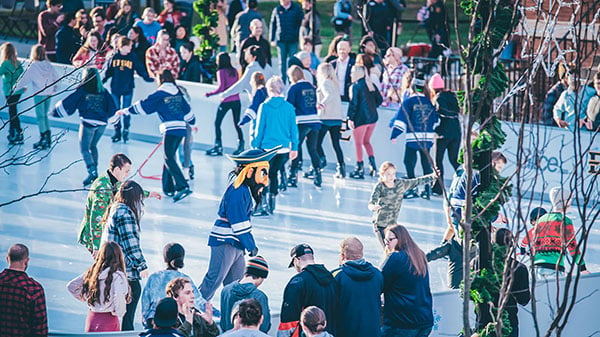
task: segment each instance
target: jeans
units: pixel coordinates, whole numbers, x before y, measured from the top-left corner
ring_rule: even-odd
[[[381,329],[381,337],[428,337],[432,331],[432,327],[420,329],[404,329],[396,328],[384,325]]]
[[[131,105],[133,95],[132,94],[128,95],[117,95],[111,94],[111,95],[115,101],[116,107],[118,109],[130,107]],[[124,129],[128,129],[130,128],[130,124],[131,116],[128,114],[122,116],[124,125]],[[121,120],[120,118],[116,125],[115,126],[115,130],[120,130],[121,128]]]
[[[558,272],[554,269],[552,269],[540,266],[535,266],[535,273],[537,280],[555,280],[556,278],[564,276],[564,274],[562,271],[558,271]]]
[[[269,173],[268,171],[269,179],[269,192],[274,195],[278,195],[278,188],[279,184],[278,177],[278,172],[284,169],[285,165],[289,158],[289,153],[278,153],[270,160],[269,165]]]
[[[370,142],[376,124],[372,123],[359,126],[353,129],[353,132],[355,147],[357,162],[363,162],[363,153],[362,149],[364,145],[364,147],[369,157],[374,156],[374,151],[372,146]]]
[[[34,96],[34,100],[36,116],[39,129],[40,133],[43,133],[50,130],[48,117],[48,113],[50,108],[51,96],[47,95],[37,95],[39,96]]]
[[[17,103],[20,99],[21,95],[19,94],[17,95],[12,95],[6,96],[6,104],[7,104],[9,108],[10,128],[12,130],[17,130],[15,131],[20,132],[22,131],[20,123],[20,121],[17,110]]]
[[[298,42],[277,42],[278,58],[280,64],[281,70],[281,76],[284,83],[286,83],[287,79],[288,60],[292,56],[298,51]]]
[[[453,139],[441,138],[437,138],[435,142],[436,146],[435,158],[436,168],[438,169],[443,180],[444,175],[443,164],[443,160],[445,152],[447,151],[449,160],[455,171],[459,166],[458,159],[458,155],[460,147],[460,138]],[[442,193],[442,189],[439,183],[439,179],[437,179],[435,183],[433,188],[433,192],[440,194]]]
[[[317,152],[320,158],[326,157],[325,156],[322,146],[323,141],[328,131],[329,133],[332,145],[334,149],[336,155],[337,161],[340,165],[344,163],[343,153],[340,145],[341,131],[341,125],[327,126],[322,124],[318,136]]]
[[[404,163],[406,168],[407,178],[415,178],[415,168],[417,160],[417,151],[420,155],[421,164],[424,175],[429,174],[433,172],[431,166],[427,157],[429,150],[425,148],[415,149],[411,147],[406,146],[405,149]]]
[[[222,134],[221,129],[221,125],[224,118],[226,114],[229,110],[232,110],[234,126],[236,130],[239,141],[243,141],[243,134],[241,129],[238,125],[240,120],[241,108],[241,103],[238,99],[237,101],[225,102],[220,103],[214,124],[215,128],[216,139],[216,143],[221,143]]]
[[[98,163],[98,152],[97,145],[103,134],[106,127],[106,125],[98,126],[88,126],[80,123],[79,133],[79,137],[80,149],[82,156],[87,168],[97,167]]]
[[[299,169],[301,158],[302,158],[300,150],[303,144],[305,137],[306,139],[307,145],[313,168],[318,169],[320,164],[317,151],[318,129],[314,129],[301,123],[298,127],[299,138],[298,153],[298,157],[292,161],[291,167],[292,171],[296,171]]]
[[[163,166],[162,180],[163,190],[164,193],[170,193],[188,188],[188,185],[175,157],[177,148],[180,144],[183,137],[165,134],[163,138],[164,158],[165,162]]]
[[[129,285],[131,290],[131,302],[126,305],[126,312],[122,320],[121,331],[130,331],[134,330],[134,321],[135,313],[141,294],[141,286],[139,280],[128,280]]]
[[[178,149],[179,160],[184,168],[188,168],[194,165],[191,160],[192,147],[193,141],[192,127],[187,123],[186,129],[187,133]]]

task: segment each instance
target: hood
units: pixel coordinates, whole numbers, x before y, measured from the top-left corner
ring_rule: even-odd
[[[256,285],[252,283],[247,283],[241,284],[238,282],[233,286],[231,290],[232,292],[234,297],[243,298],[248,298],[251,293],[257,289]]]
[[[281,108],[281,106],[285,105],[287,102],[284,97],[278,96],[273,96],[275,97],[270,97],[263,103],[271,108],[277,110]]]
[[[319,284],[323,286],[327,286],[328,285],[334,281],[334,279],[331,273],[321,264],[312,264],[314,265],[309,265],[305,267],[303,271],[305,271],[310,274],[316,279]]]
[[[356,281],[366,281],[372,279],[376,274],[375,270],[371,264],[363,259],[359,259],[361,260],[356,260],[348,261],[341,266],[342,270],[352,279]]]

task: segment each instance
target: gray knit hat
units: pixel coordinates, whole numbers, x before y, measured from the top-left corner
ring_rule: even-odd
[[[552,205],[554,210],[563,210],[569,202],[571,198],[571,191],[560,187],[555,187],[551,189],[549,194]]]

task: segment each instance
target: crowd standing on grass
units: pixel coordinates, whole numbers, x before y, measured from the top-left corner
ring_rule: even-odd
[[[166,269],[151,274],[142,292],[140,280],[150,274],[140,243],[145,198],[167,196],[177,203],[190,195],[194,169],[190,156],[194,118],[188,92],[176,81],[212,81],[212,76],[195,53],[196,47],[190,36],[190,16],[171,0],[165,0],[162,8],[146,7],[139,17],[137,7],[127,0],[119,0],[107,7],[65,12],[61,0],[48,0],[46,9],[39,14],[38,38],[25,68],[17,58],[16,48],[9,42],[0,47],[0,74],[9,111],[8,143],[15,147],[25,142],[16,106],[22,97],[34,96],[40,138],[33,149],[46,150],[53,146],[47,113],[57,117],[80,113],[79,144],[88,173],[82,185],[90,187],[77,241],[89,251],[94,261],[87,271],[67,284],[70,292],[89,307],[85,331],[130,331],[139,320],[149,330],[143,335],[208,336],[260,336],[276,327],[278,336],[369,336],[429,336],[433,325],[432,300],[427,262],[449,256],[448,288],[461,287],[463,250],[460,241],[460,214],[468,194],[479,194],[479,172],[475,170],[470,192],[463,167],[458,164],[461,113],[455,93],[445,87],[445,74],[408,68],[403,50],[392,45],[392,32],[406,4],[402,1],[369,1],[366,18],[373,30],[365,32],[355,54],[349,38],[354,12],[352,1],[336,0],[332,20],[337,35],[328,48],[328,56],[321,60],[321,21],[311,1],[281,0],[273,10],[268,28],[255,0],[218,1],[220,52],[216,56],[216,89],[205,96],[217,96],[220,102],[214,123],[215,145],[205,153],[210,156],[223,156],[221,123],[230,109],[239,143],[230,158],[235,164],[208,239],[211,253],[208,269],[199,287],[182,271],[185,249],[176,242],[163,247]],[[387,257],[380,269],[363,259],[363,243],[356,237],[345,238],[340,245],[339,267],[331,271],[315,261],[315,251],[305,242],[292,247],[290,267],[297,271],[283,290],[280,325],[272,328],[268,295],[258,288],[267,281],[270,265],[258,253],[259,247],[252,234],[252,216],[271,216],[276,208],[276,195],[298,186],[305,143],[312,165],[302,176],[321,189],[328,164],[322,144],[328,132],[336,157],[335,179],[379,177],[365,206],[373,212],[373,230]],[[130,114],[154,114],[160,118],[164,157],[161,193],[144,191],[139,184],[128,179],[132,163],[124,154],[114,154],[104,174],[98,174],[98,142],[108,124],[116,124],[112,142],[129,142]],[[0,324],[0,335],[41,336],[47,334],[45,299],[41,285],[25,274],[30,257],[26,246],[16,243],[8,251],[9,266],[0,276],[0,296],[0,321],[9,323],[26,316],[25,324]],[[557,186],[550,191],[552,211],[531,213],[532,226],[522,246],[529,249],[539,279],[563,274],[564,255],[569,252],[582,272],[587,270],[576,243],[572,222],[565,214],[573,197],[570,192]],[[581,84],[570,64],[560,69],[560,81],[549,90],[543,109],[544,121],[567,129],[584,128],[597,131],[600,120],[600,74],[594,77],[593,87]],[[447,228],[440,246],[425,254],[397,219],[404,199],[421,198],[426,200],[444,193]],[[404,164],[407,177],[398,178],[395,165],[387,160],[378,168],[370,140],[379,119],[377,108],[382,105],[398,111],[389,123],[391,143],[402,133],[406,134]],[[449,44],[445,9],[441,1],[429,0],[421,15],[431,41],[430,56],[445,56]],[[84,68],[81,84],[53,108],[48,105],[60,80],[48,60]],[[518,273],[508,307],[512,325],[517,328],[516,307],[529,301],[528,281],[517,261]],[[343,124],[352,129],[356,166],[348,175],[340,143]],[[158,87],[151,95],[133,104],[134,72],[148,82],[156,81]],[[444,186],[442,162],[446,151],[455,174],[451,186]],[[501,153],[492,154],[492,165],[499,174],[507,161]],[[221,312],[209,302],[221,286]],[[497,232],[495,241],[507,245],[512,233]],[[251,95],[251,103],[242,116],[241,94]],[[272,67],[271,47],[276,47],[280,68]],[[134,313],[141,297],[143,318],[137,320]],[[174,154],[183,143],[181,166]],[[231,52],[227,53],[227,29],[231,35]],[[247,141],[240,126],[250,124]],[[421,176],[415,172],[418,154],[421,165]],[[101,83],[111,80],[107,90]],[[558,227],[566,223],[566,234]],[[220,316],[220,326],[212,318]]]

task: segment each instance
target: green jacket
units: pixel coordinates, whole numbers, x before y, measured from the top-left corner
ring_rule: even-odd
[[[16,90],[15,92],[11,92],[12,90],[23,73],[23,68],[20,62],[17,62],[16,68],[9,60],[5,60],[0,66],[0,76],[2,76],[3,91],[5,96],[14,95],[23,93],[23,89]]]
[[[86,204],[85,211],[78,237],[78,242],[87,248],[90,252],[100,248],[100,242],[103,229],[104,217],[109,208],[109,206],[121,183],[107,173],[97,178],[92,185],[88,194]]]

